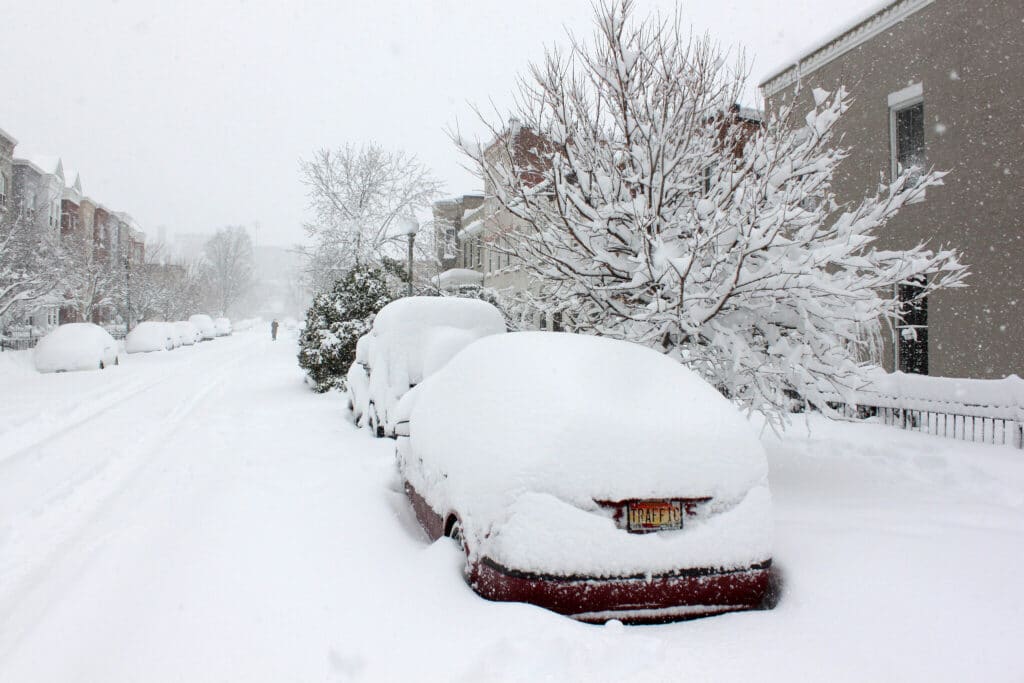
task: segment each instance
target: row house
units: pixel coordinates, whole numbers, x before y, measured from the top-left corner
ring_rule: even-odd
[[[837,137],[849,151],[833,183],[840,203],[876,193],[880,175],[888,181],[910,166],[948,171],[944,186],[930,190],[924,200],[908,206],[880,232],[876,247],[900,249],[922,242],[957,247],[972,271],[966,288],[934,293],[922,305],[909,305],[915,285],[900,285],[894,293],[912,308],[904,326],[888,333],[882,361],[887,370],[955,377],[994,378],[1024,373],[1024,218],[1023,170],[1019,159],[1024,158],[1024,80],[1020,77],[1024,56],[1024,4],[1017,0],[891,0],[765,78],[760,85],[768,109],[792,103],[801,111],[811,110],[816,87],[830,92],[844,85],[852,94],[852,105],[838,124]]]
[[[531,289],[531,280],[516,252],[514,235],[527,227],[522,221],[501,207],[488,175],[484,174],[484,194],[471,194],[436,202],[432,207],[438,260],[442,264],[441,285],[454,286],[476,284],[496,290],[508,298]],[[548,163],[542,153],[551,148],[551,143],[543,136],[513,119],[506,131],[487,146],[483,153],[484,162],[492,167],[515,165],[522,169],[541,169]],[[544,329],[561,329],[561,323],[557,316],[543,315],[536,311],[522,310],[519,314],[519,323],[523,328]],[[523,180],[528,183],[539,183],[543,176],[537,171],[523,170]]]
[[[81,176],[76,170],[66,168],[60,158],[14,154],[18,141],[0,129],[0,220],[27,220],[38,233],[40,239],[53,239],[69,249],[81,249],[84,258],[123,262],[127,268],[133,263],[142,264],[145,259],[145,236],[130,214],[113,211],[84,193]],[[24,322],[35,328],[44,328],[67,322],[77,322],[77,316],[70,307],[62,306],[63,294],[55,291],[51,296],[41,301],[35,310],[23,312]],[[94,322],[111,322],[114,318],[114,311],[98,311]]]

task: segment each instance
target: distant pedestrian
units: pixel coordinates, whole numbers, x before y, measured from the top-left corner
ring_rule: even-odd
[[[279,324],[276,319],[272,321],[271,327],[272,339],[276,341]]]

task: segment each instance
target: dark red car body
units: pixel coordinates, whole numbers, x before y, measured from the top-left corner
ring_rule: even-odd
[[[614,618],[626,623],[662,623],[690,618],[765,607],[771,592],[771,560],[742,569],[698,568],[681,568],[671,573],[605,578],[528,573],[505,567],[485,556],[475,560],[467,560],[466,575],[473,590],[488,600],[527,602],[585,622],[602,623]],[[447,518],[433,508],[407,481],[405,490],[420,524],[432,540],[451,534],[452,515]],[[623,503],[603,503],[605,507],[624,507]]]

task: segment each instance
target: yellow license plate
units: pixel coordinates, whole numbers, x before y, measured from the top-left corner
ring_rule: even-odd
[[[628,504],[628,530],[634,532],[643,532],[682,529],[682,506],[680,501],[666,500],[658,500],[656,501],[636,501]]]

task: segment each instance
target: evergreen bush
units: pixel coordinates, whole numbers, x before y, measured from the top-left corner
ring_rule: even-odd
[[[307,380],[315,391],[322,393],[334,387],[344,388],[345,375],[354,359],[356,341],[370,329],[374,315],[393,298],[388,286],[385,272],[377,267],[357,264],[329,290],[316,295],[307,313],[305,328],[300,338],[299,365],[307,372]]]

